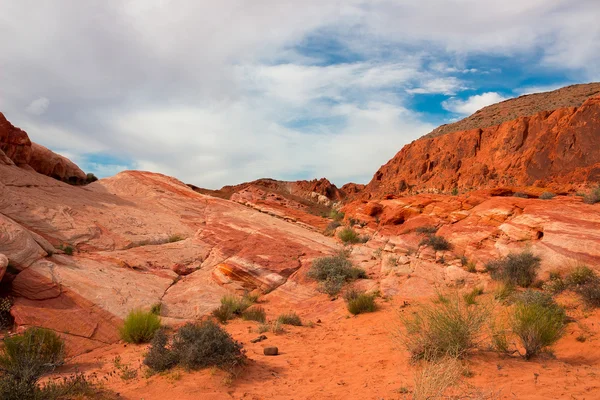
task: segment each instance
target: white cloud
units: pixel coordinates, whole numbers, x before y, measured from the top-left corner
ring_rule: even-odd
[[[31,114],[36,115],[41,115],[45,113],[49,106],[50,102],[50,100],[44,97],[40,97],[33,101],[27,106],[26,111]]]
[[[0,105],[10,121],[28,131],[34,141],[84,160],[91,153],[114,153],[141,168],[165,172],[197,185],[214,187],[261,177],[332,177],[338,184],[348,180],[367,181],[374,171],[406,143],[433,128],[417,113],[406,108],[418,94],[441,94],[453,96],[471,85],[469,79],[486,68],[470,65],[464,60],[492,55],[532,58],[539,68],[557,67],[574,80],[600,79],[600,8],[595,0],[508,0],[501,2],[474,0],[265,0],[255,1],[221,0],[125,0],[121,2],[65,0],[0,0]],[[461,116],[504,98],[494,91],[462,100],[453,97],[443,105]],[[40,92],[53,101],[50,108],[38,97]],[[120,168],[116,163],[109,172]]]
[[[524,87],[513,90],[514,93],[518,95],[525,95],[529,94],[547,92],[555,90],[563,87],[568,86],[568,83],[560,83],[556,84],[546,85],[528,86]]]
[[[495,92],[487,92],[480,95],[474,95],[465,100],[461,100],[453,97],[447,100],[442,103],[443,108],[454,113],[464,115],[470,115],[486,106],[497,103],[506,99],[505,97]]]

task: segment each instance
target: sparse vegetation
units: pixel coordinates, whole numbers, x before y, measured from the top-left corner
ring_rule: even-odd
[[[143,343],[147,343],[151,341],[155,333],[161,326],[160,318],[154,313],[150,311],[144,311],[140,309],[136,309],[131,311],[125,319],[124,324],[120,330],[121,339],[125,341],[125,342],[138,344]]]
[[[52,331],[40,328],[29,328],[22,334],[5,338],[3,347],[0,351],[0,370],[2,374],[0,378],[0,398],[5,399],[33,400],[49,398],[44,396],[44,390],[38,386],[38,381],[41,376],[50,372],[63,363],[64,355],[64,343],[60,337]]]
[[[338,236],[343,243],[348,244],[352,244],[359,243],[361,240],[360,236],[353,229],[349,227],[346,227],[338,233]]]
[[[566,279],[567,284],[576,288],[587,284],[596,282],[599,280],[597,274],[593,270],[588,267],[584,265],[578,265],[569,273]]]
[[[476,297],[477,297],[483,294],[483,289],[479,287],[474,287],[470,292],[463,294],[463,298],[466,304],[471,305],[477,304],[476,303]]]
[[[394,267],[398,266],[398,258],[394,256],[389,256],[388,261],[387,259],[387,264],[392,267]]]
[[[168,243],[172,243],[184,240],[185,238],[185,237],[179,234],[171,234],[168,239]]]
[[[374,295],[351,289],[347,291],[344,295],[344,300],[346,301],[348,310],[351,314],[356,315],[363,313],[367,313],[376,311],[375,295]]]
[[[281,314],[277,319],[278,322],[285,325],[300,326],[302,326],[302,322],[300,317],[295,313],[294,312],[290,312],[290,313]]]
[[[332,209],[329,215],[329,218],[333,219],[335,221],[341,221],[344,219],[345,215],[344,213],[335,209]]]
[[[521,192],[515,192],[513,195],[513,197],[521,198],[525,198],[526,199],[530,197],[525,193]]]
[[[70,256],[73,255],[74,251],[74,248],[71,246],[67,244],[64,244],[57,247],[61,250],[66,254]]]
[[[508,283],[502,282],[496,289],[494,292],[494,297],[496,300],[503,301],[509,300],[515,292],[515,287],[512,283]]]
[[[221,306],[213,311],[212,315],[220,321],[218,322],[224,323],[234,318],[242,316],[245,311],[258,299],[248,294],[246,294],[241,297],[233,295],[227,295],[221,298]]]
[[[451,192],[451,193],[453,196],[457,196],[459,194],[459,190],[458,187],[454,186]]]
[[[448,357],[463,357],[478,344],[482,336],[482,328],[488,319],[489,311],[484,307],[477,305],[468,305],[457,296],[444,296],[440,295],[438,303],[422,304],[412,315],[403,317],[402,322],[406,331],[400,333],[401,340],[407,348],[414,360],[424,359],[428,361]]]
[[[242,313],[242,319],[247,320],[263,323],[266,321],[266,314],[265,309],[259,306],[255,306],[248,309]]]
[[[518,296],[511,322],[511,327],[513,332],[520,340],[521,344],[525,350],[524,358],[528,359],[536,355],[545,350],[556,342],[564,334],[565,318],[565,312],[560,306],[556,304],[550,295],[534,291],[529,290]]]
[[[539,197],[539,199],[546,200],[550,200],[557,196],[554,193],[550,192],[543,192]]]
[[[589,204],[593,204],[600,203],[600,186],[595,189],[592,190],[584,195],[583,198],[584,203]]]
[[[11,297],[2,297],[0,300],[0,330],[5,329],[12,327],[14,321],[12,315],[9,313],[13,303]]]
[[[332,296],[337,295],[341,290],[344,284],[357,279],[366,277],[365,271],[359,268],[353,266],[345,252],[341,252],[334,256],[318,258],[314,260],[307,276],[320,282],[319,290]]]
[[[450,357],[447,357],[425,363],[415,372],[413,398],[415,400],[425,400],[446,398],[444,395],[447,390],[455,386],[463,372],[464,368],[459,360]]]
[[[165,333],[161,330],[154,338],[150,349],[143,363],[155,371],[164,371],[176,365],[180,365],[187,369],[200,369],[213,366],[230,372],[245,363],[246,357],[241,344],[234,340],[226,331],[210,320],[206,320],[197,325],[188,323],[179,329],[174,336],[169,347],[169,340]]]
[[[436,226],[430,225],[424,225],[426,226],[422,226],[415,229],[415,233],[416,232],[421,234],[432,235],[436,233],[438,229]]]
[[[158,303],[153,304],[150,310],[150,312],[158,316],[160,316],[162,308],[162,304],[160,302]]]
[[[86,176],[86,184],[89,184],[94,182],[98,180],[98,178],[92,173],[87,173]]]
[[[432,247],[435,251],[441,251],[450,250],[452,246],[443,236],[430,235],[422,240],[419,245],[421,246],[423,245]]]
[[[489,262],[486,267],[493,279],[506,283],[523,287],[529,287],[535,280],[541,261],[541,259],[528,251],[520,253],[512,253],[505,257],[495,261]]]
[[[336,229],[342,225],[339,221],[331,221],[327,226],[324,232],[324,235],[329,236],[333,236]]]

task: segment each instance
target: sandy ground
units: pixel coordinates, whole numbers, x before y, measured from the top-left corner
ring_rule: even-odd
[[[402,308],[403,300],[398,297],[389,301],[378,300],[380,308],[376,313],[351,316],[347,312],[341,299],[332,302],[324,298],[321,304],[304,313],[304,320],[314,322],[314,326],[287,327],[283,334],[266,333],[268,340],[254,344],[249,341],[257,336],[257,323],[237,320],[225,325],[233,337],[243,343],[249,358],[248,366],[235,378],[231,380],[223,371],[209,370],[190,372],[179,369],[149,377],[142,362],[147,346],[118,344],[91,352],[71,360],[59,373],[63,374],[77,371],[97,374],[99,380],[126,399],[136,400],[197,399],[398,399],[411,398],[414,385],[414,376],[419,367],[410,363],[408,355],[393,334],[399,325],[398,312],[410,312],[414,305]],[[600,399],[600,347],[597,346],[600,312],[585,309],[574,300],[567,299],[567,309],[574,322],[569,323],[566,336],[554,347],[555,357],[545,357],[527,361],[517,356],[505,356],[484,349],[475,351],[465,362],[471,376],[462,378],[460,388],[461,398],[522,399]],[[120,371],[115,368],[114,359],[119,355],[121,364],[137,371],[137,377],[123,381]],[[278,346],[281,354],[275,357],[263,356],[264,346]],[[276,317],[276,306],[265,302],[271,318]],[[575,338],[583,336],[586,340],[582,342]]]

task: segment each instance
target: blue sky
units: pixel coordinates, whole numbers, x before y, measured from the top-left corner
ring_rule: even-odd
[[[596,0],[506,0],[502,2],[482,0],[298,0],[224,1],[161,0],[91,1],[57,0],[45,2],[0,0],[0,109],[10,121],[26,130],[32,139],[72,159],[86,171],[105,178],[125,169],[141,169],[164,173],[199,186],[214,188],[264,177],[293,180],[326,177],[339,185],[350,182],[368,183],[375,171],[405,145],[441,124],[460,119],[489,104],[526,93],[549,90],[569,84],[600,80],[600,8]]]

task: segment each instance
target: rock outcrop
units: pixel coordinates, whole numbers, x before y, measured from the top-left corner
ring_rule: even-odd
[[[550,111],[544,111],[528,116],[521,116],[498,125],[423,137],[406,146],[391,160],[379,169],[365,189],[363,195],[368,198],[382,198],[389,195],[423,191],[449,192],[456,187],[459,191],[507,186],[529,186],[548,187],[556,191],[575,190],[579,185],[600,182],[600,95],[586,99],[581,106],[560,108]],[[507,108],[516,99],[501,103]]]
[[[14,126],[0,112],[0,163],[6,165],[14,164],[22,168],[31,168],[41,174],[46,175],[58,180],[73,184],[82,184],[86,183],[86,174],[75,164],[65,157],[61,156],[42,146],[35,143],[32,143],[26,132]]]

